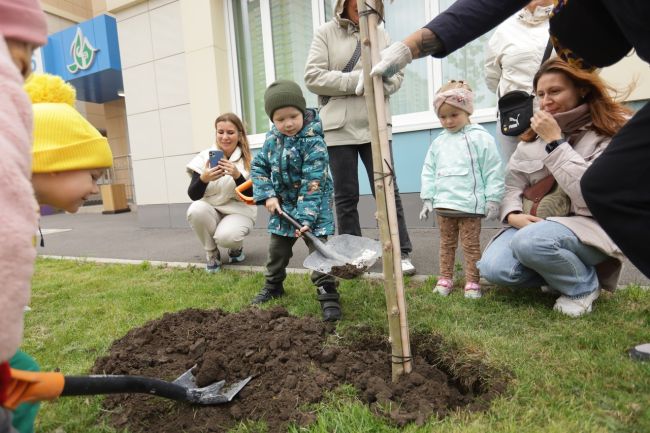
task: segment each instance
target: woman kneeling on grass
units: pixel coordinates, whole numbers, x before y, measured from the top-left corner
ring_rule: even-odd
[[[580,191],[580,179],[591,164],[606,148],[614,134],[623,126],[630,114],[629,110],[613,100],[608,92],[609,88],[596,74],[575,69],[560,59],[554,58],[544,63],[534,77],[533,86],[541,109],[533,115],[531,129],[524,133],[508,164],[505,183],[506,191],[501,206],[501,220],[510,225],[495,236],[484,252],[478,266],[483,277],[498,285],[521,287],[539,287],[560,294],[554,306],[555,310],[574,317],[591,312],[593,301],[599,297],[600,289],[615,290],[619,276],[623,254],[592,216]],[[524,209],[525,189],[549,177],[553,176],[559,187],[568,197],[565,201],[565,211],[545,214]]]

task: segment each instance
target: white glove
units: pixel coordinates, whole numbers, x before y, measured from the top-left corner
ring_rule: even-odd
[[[500,207],[500,203],[492,201],[488,201],[486,205],[486,219],[489,220],[497,220],[499,217]]]
[[[373,68],[371,72],[371,76],[380,75],[386,77],[390,77],[392,76],[402,69],[412,61],[412,55],[410,50],[403,42],[398,41],[381,51],[381,60]]]
[[[355,94],[358,96],[362,96],[364,93],[364,76],[363,71],[362,69],[358,79],[357,85],[355,90]]]
[[[426,220],[428,219],[428,215],[429,213],[433,213],[434,210],[432,201],[426,198],[423,202],[423,206],[421,211],[419,215],[419,219],[422,220]]]
[[[384,90],[384,95],[388,96],[394,93],[398,90],[399,82],[399,78],[394,76],[389,77],[382,77],[383,86]],[[362,96],[364,93],[364,81],[363,70],[359,77],[355,92],[356,96]]]

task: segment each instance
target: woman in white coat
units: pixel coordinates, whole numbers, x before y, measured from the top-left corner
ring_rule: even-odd
[[[240,262],[244,260],[243,239],[253,228],[257,212],[256,207],[247,205],[239,200],[235,193],[235,188],[246,181],[250,176],[251,153],[244,127],[238,116],[232,113],[225,113],[215,120],[216,144],[195,156],[187,166],[187,172],[191,178],[188,194],[193,201],[187,212],[188,221],[206,251],[206,272],[217,272],[221,266],[220,246],[228,249],[230,262]],[[209,161],[209,150],[222,150],[224,156],[215,167],[211,167]]]
[[[524,8],[498,26],[487,44],[486,51],[485,71],[487,87],[499,98],[509,91],[519,90],[531,93],[533,89],[532,83],[533,77],[539,68],[546,48],[549,42],[549,17],[552,10],[553,0],[533,0]],[[519,141],[518,137],[512,137],[501,134],[500,124],[497,130],[497,140],[504,163],[508,162]]]

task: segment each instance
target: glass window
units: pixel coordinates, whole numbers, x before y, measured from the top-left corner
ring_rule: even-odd
[[[233,1],[233,15],[235,23],[235,29],[236,55],[239,68],[238,73],[242,106],[242,116],[251,134],[266,132],[268,128],[268,119],[264,110],[263,97],[266,86],[265,71],[265,63],[263,50],[260,0],[243,0],[241,1]]]
[[[316,96],[309,92],[304,84],[304,70],[313,34],[311,6],[303,0],[271,0],[270,4],[272,29],[275,73],[276,79],[286,79],[295,81],[301,86],[308,107],[317,107]]]
[[[493,31],[490,31],[442,60],[442,71],[443,83],[453,79],[466,81],[470,86],[474,92],[475,96],[474,105],[475,109],[486,108],[490,108],[496,105],[496,95],[488,89],[485,83],[485,63],[484,58],[485,47]],[[444,11],[456,0],[440,0],[440,10]]]
[[[403,114],[414,112],[427,111],[429,99],[428,90],[428,70],[426,61],[414,61],[405,68],[405,76],[400,90],[391,96],[390,103],[392,114]],[[391,41],[400,41],[414,31],[414,23],[420,22],[425,15],[425,0],[409,0],[409,6],[404,8],[404,2],[384,2],[386,22],[385,26]]]
[[[333,18],[335,5],[337,2],[337,0],[324,0],[325,20],[326,22],[331,20]]]
[[[304,87],[304,69],[315,26],[332,19],[336,0],[230,0],[235,32],[233,52],[238,66],[236,73],[239,81],[240,111],[249,129],[249,134],[264,134],[268,129],[269,123],[264,110],[263,97],[266,86],[274,79],[292,79],[302,87],[308,106],[317,106],[316,97]],[[477,110],[486,109],[482,114],[492,113],[496,102],[495,95],[486,88],[484,70],[484,47],[492,33],[488,33],[444,59],[431,61],[420,60],[412,62],[405,70],[405,78],[400,90],[390,98],[392,113],[399,116],[394,120],[396,128],[402,126],[407,130],[432,127],[436,118],[430,103],[433,97],[431,89],[451,79],[464,80],[471,85],[475,93],[475,106]],[[401,40],[434,16],[437,10],[445,10],[456,0],[410,0],[384,3],[386,20],[385,27],[392,41]]]

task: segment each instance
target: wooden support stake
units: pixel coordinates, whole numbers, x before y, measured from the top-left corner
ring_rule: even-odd
[[[395,202],[393,170],[385,111],[385,101],[382,78],[369,76],[372,66],[380,60],[377,31],[378,17],[375,13],[366,14],[366,11],[383,10],[382,0],[357,0],[360,17],[360,33],[365,95],[368,113],[373,159],[374,181],[380,236],[383,247],[383,260],[384,282],[392,355],[392,378],[395,382],[400,375],[411,373],[412,365],[401,261],[401,254]]]

